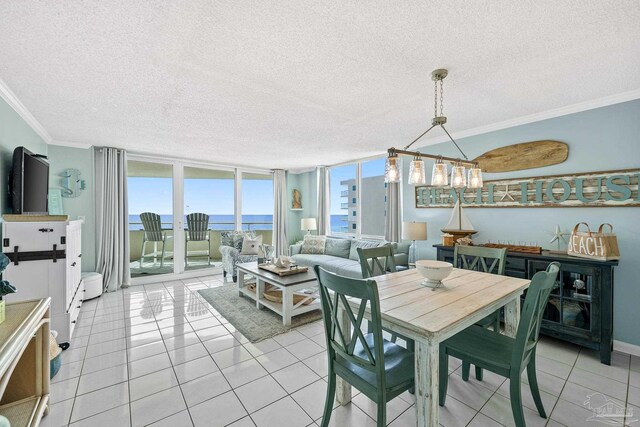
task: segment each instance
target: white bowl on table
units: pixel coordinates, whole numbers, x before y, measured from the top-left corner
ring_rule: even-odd
[[[433,289],[437,288],[442,286],[442,280],[449,276],[454,266],[450,263],[442,261],[430,260],[417,260],[415,264],[418,271],[425,279],[422,284]]]

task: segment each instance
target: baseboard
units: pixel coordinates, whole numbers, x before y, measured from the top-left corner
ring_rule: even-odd
[[[640,346],[620,341],[614,339],[613,346],[614,350],[620,352],[640,357]]]

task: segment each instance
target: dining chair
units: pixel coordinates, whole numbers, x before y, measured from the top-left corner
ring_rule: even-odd
[[[470,363],[481,369],[486,369],[509,379],[511,405],[516,427],[524,427],[525,423],[522,405],[521,388],[521,374],[526,369],[530,388],[537,409],[541,417],[546,418],[546,413],[540,395],[537,382],[535,362],[536,350],[542,318],[551,291],[555,284],[560,266],[558,262],[552,262],[546,269],[535,274],[526,293],[521,316],[515,338],[509,337],[488,329],[474,325],[453,336],[440,344],[439,370],[439,405],[444,406],[446,398],[448,379],[448,357],[453,356],[463,361],[462,380],[468,381]]]
[[[150,212],[145,212],[140,214],[140,219],[142,223],[144,232],[143,235],[143,239],[140,262],[140,268],[142,268],[144,259],[147,257],[153,256],[155,265],[156,250],[151,254],[145,254],[146,244],[149,242],[162,243],[162,249],[160,263],[160,267],[163,267],[166,250],[165,251],[167,237],[166,232],[162,230],[161,218],[158,214]]]
[[[316,265],[314,269],[318,280],[323,319],[327,342],[328,364],[328,384],[322,423],[323,427],[329,426],[335,396],[337,375],[377,404],[377,426],[386,426],[386,403],[414,386],[414,354],[399,345],[383,340],[377,283],[370,279],[356,279],[340,276],[327,271]],[[365,335],[360,328],[368,305],[373,331]],[[348,322],[340,324],[339,320],[341,316],[348,318]],[[347,299],[358,307],[353,309]]]
[[[389,273],[396,272],[394,253],[392,246],[383,246],[372,248],[357,248],[357,252],[359,256],[363,278],[365,279]],[[398,337],[404,340],[407,344],[407,350],[414,351],[415,346],[414,341],[395,332],[382,328],[391,334],[391,342],[396,343]],[[368,332],[372,333],[372,325],[370,321],[368,327]]]
[[[185,237],[185,265],[188,266],[188,248],[189,242],[206,241],[208,242],[208,250],[207,255],[208,261],[208,265],[211,265],[211,243],[208,229],[209,225],[209,215],[202,213],[191,213],[186,216],[187,222],[187,231]]]
[[[468,270],[472,270],[501,275],[504,275],[506,260],[506,248],[489,248],[474,246],[460,245],[456,244],[454,251],[454,267]],[[501,310],[497,310],[496,312],[479,321],[477,325],[485,327],[491,326],[495,332],[500,332],[500,316]]]

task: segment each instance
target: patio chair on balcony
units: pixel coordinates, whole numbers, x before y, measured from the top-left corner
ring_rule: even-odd
[[[142,268],[144,259],[150,257],[154,257],[154,263],[157,256],[156,247],[157,243],[162,243],[162,249],[160,257],[160,267],[163,267],[163,264],[166,252],[166,244],[167,236],[166,231],[162,231],[161,217],[157,214],[149,212],[140,213],[140,218],[143,225],[144,232],[140,262],[140,268]],[[153,241],[154,245],[154,252],[147,254],[145,252],[146,244]]]
[[[208,241],[208,249],[207,253],[208,265],[211,265],[211,242],[208,228],[209,220],[209,215],[202,213],[193,213],[188,215],[187,216],[187,228],[185,244],[185,263],[188,267],[189,254],[188,247],[190,242],[197,242]],[[191,255],[194,256],[201,256],[201,251]]]

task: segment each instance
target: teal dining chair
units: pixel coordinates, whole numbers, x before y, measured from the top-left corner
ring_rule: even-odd
[[[504,275],[506,260],[506,249],[488,248],[476,246],[456,245],[454,251],[454,267],[468,270],[472,270],[501,275]],[[495,332],[500,332],[500,315],[501,311],[497,310],[496,312],[486,317],[477,323],[477,325],[485,327],[491,326]]]
[[[328,384],[322,423],[322,427],[328,427],[335,397],[337,375],[377,404],[377,426],[386,426],[386,403],[414,386],[414,354],[403,347],[383,339],[382,332],[377,284],[374,280],[342,277],[327,271],[316,265],[314,269],[318,279],[320,297],[327,344],[328,362]],[[367,306],[369,308],[372,325],[372,332],[365,335],[361,328]],[[341,325],[339,319],[342,309],[346,315],[349,323]],[[357,307],[352,308],[350,302]]]
[[[363,278],[369,278],[397,271],[396,270],[394,254],[392,246],[383,246],[372,248],[357,248],[357,252],[359,256]],[[406,341],[408,350],[414,351],[415,346],[414,341],[395,332],[384,329],[391,334],[391,342],[396,343],[398,337]],[[372,332],[371,327],[371,323],[369,323],[368,332]]]
[[[527,291],[521,312],[522,312],[515,339],[476,325],[468,328],[441,343],[439,362],[439,405],[444,406],[446,398],[448,379],[448,357],[453,356],[463,361],[462,380],[468,381],[470,363],[480,369],[486,369],[510,380],[510,397],[513,416],[517,427],[524,427],[525,423],[521,395],[521,374],[526,369],[530,388],[537,410],[541,417],[546,418],[546,413],[540,395],[537,382],[535,361],[537,345],[542,318],[551,291],[556,281],[560,265],[554,261],[546,269],[535,274]]]

